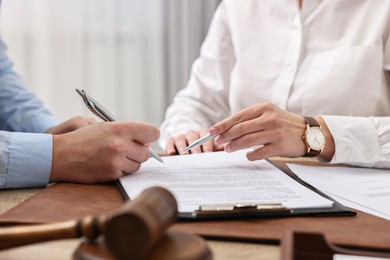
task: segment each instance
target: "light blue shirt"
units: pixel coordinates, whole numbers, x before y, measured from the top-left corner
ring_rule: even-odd
[[[52,160],[52,135],[44,134],[48,129],[60,123],[60,120],[55,117],[45,108],[43,103],[32,92],[26,88],[25,84],[21,77],[13,71],[13,65],[6,55],[6,47],[0,37],[0,189],[30,187],[41,187],[47,185],[50,177]]]

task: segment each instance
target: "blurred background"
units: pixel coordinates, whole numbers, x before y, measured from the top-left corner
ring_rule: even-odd
[[[207,32],[214,11],[221,0],[2,0],[0,28],[4,40],[8,46],[8,53],[15,65],[16,71],[24,77],[29,88],[33,89],[55,115],[64,120],[78,114],[92,116],[84,106],[81,99],[75,91],[76,88],[84,89],[93,97],[119,118],[134,121],[145,121],[158,125],[162,122],[166,107],[170,104],[175,93],[186,85],[192,63],[198,56],[200,47]]]

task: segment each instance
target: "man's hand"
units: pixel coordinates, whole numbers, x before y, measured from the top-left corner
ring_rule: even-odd
[[[184,134],[179,135],[171,137],[168,141],[166,147],[166,152],[168,155],[183,154],[195,153],[210,152],[223,150],[223,146],[217,146],[211,141],[204,144],[202,146],[196,147],[189,151],[184,152],[184,149],[189,145],[201,137],[205,136],[209,133],[207,129],[204,129],[199,131],[190,131]]]
[[[141,163],[146,161],[149,157],[149,153],[148,149],[149,143],[156,141],[159,137],[159,132],[158,128],[148,124],[127,122],[123,121],[117,121],[108,123],[98,123],[67,133],[53,136],[53,155],[52,170],[50,180],[52,182],[62,181],[84,183],[92,183],[112,181],[117,179],[127,174],[137,171],[140,167]]]
[[[248,160],[258,160],[275,156],[294,157],[304,156],[306,147],[302,139],[306,126],[305,120],[302,116],[291,113],[284,110],[271,103],[261,103],[243,110],[232,116],[216,124],[210,128],[210,133],[218,135],[214,141],[218,145],[225,145],[225,150],[231,152],[242,149],[254,147],[260,147],[247,154]]]
[[[62,134],[70,132],[78,129],[84,127],[91,125],[96,123],[96,120],[92,118],[88,118],[80,116],[76,116],[62,123],[47,130],[46,133],[55,135],[58,134]]]

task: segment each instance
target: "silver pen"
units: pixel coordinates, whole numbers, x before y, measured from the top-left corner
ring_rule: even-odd
[[[205,143],[215,138],[218,135],[213,135],[209,134],[205,136],[200,138],[188,146],[184,149],[184,152],[188,151]]]
[[[90,111],[103,120],[109,122],[115,121],[115,117],[107,110],[95,100],[86,94],[87,93],[83,90],[76,89],[77,93],[81,96],[85,104],[88,108]],[[149,152],[151,156],[162,163],[164,163],[164,162],[160,156],[150,147],[149,148]]]

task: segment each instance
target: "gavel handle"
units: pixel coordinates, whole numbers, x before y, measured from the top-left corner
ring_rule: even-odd
[[[34,225],[11,227],[0,228],[0,250],[36,243],[54,240],[78,238],[84,236],[90,239],[96,238],[101,232],[102,224],[105,220],[103,217],[99,219],[87,217],[79,221],[69,221],[60,223],[50,224]]]
[[[80,237],[77,231],[77,221],[71,221],[67,222],[52,224],[48,224],[32,226],[12,227],[0,228],[0,250],[25,245],[59,239],[76,238]]]

